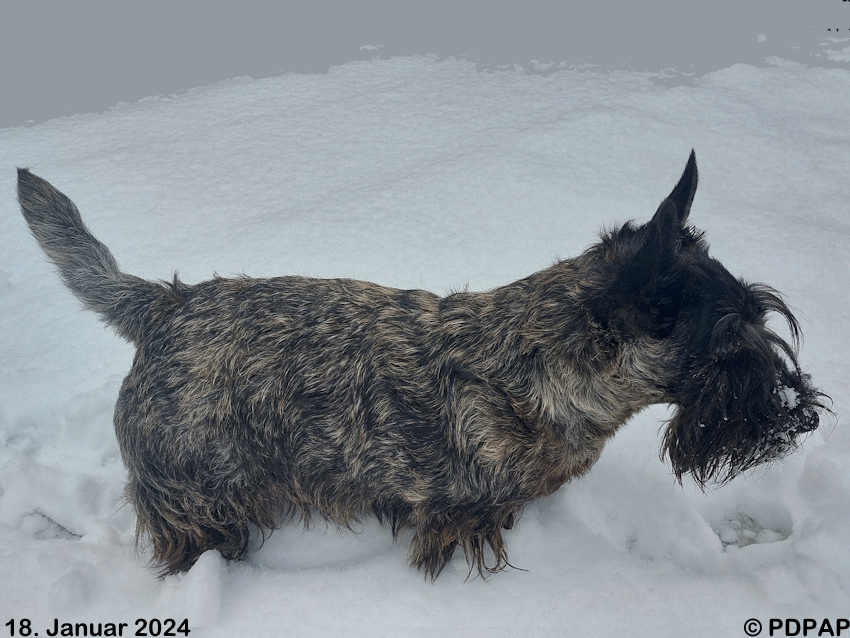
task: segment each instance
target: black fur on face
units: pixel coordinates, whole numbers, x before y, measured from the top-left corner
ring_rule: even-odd
[[[662,455],[669,458],[678,481],[688,472],[703,490],[709,482],[724,484],[742,472],[788,454],[798,446],[798,436],[815,430],[819,424],[818,410],[828,411],[823,402],[826,396],[814,388],[796,359],[801,335],[799,323],[776,290],[734,278],[719,261],[711,258],[701,233],[685,225],[697,183],[697,171],[692,157],[679,183],[649,223],[637,228],[628,224],[605,240],[623,254],[624,245],[633,244],[630,260],[620,269],[620,274],[604,295],[608,317],[620,317],[621,324],[637,334],[662,339],[674,355],[667,360],[674,364],[660,377],[668,380],[665,388],[676,410],[663,435]],[[771,312],[785,319],[790,332],[790,344],[766,325]]]
[[[801,372],[797,357],[800,332],[798,321],[776,291],[766,286],[736,281],[715,260],[691,268],[692,282],[684,293],[686,310],[681,317],[680,338],[689,342],[689,358],[692,364],[684,368],[672,391],[677,409],[664,434],[662,450],[671,461],[675,475],[681,482],[682,474],[689,473],[701,488],[711,481],[724,484],[742,472],[763,463],[781,458],[796,449],[798,436],[816,429],[819,424],[818,410],[825,410],[821,394],[811,385],[808,375]],[[770,312],[785,318],[791,334],[791,345],[765,325]],[[691,296],[703,297],[706,302],[699,313],[691,312],[688,303]],[[729,281],[721,287],[708,278],[721,276],[719,271],[709,275],[708,270],[721,271]]]

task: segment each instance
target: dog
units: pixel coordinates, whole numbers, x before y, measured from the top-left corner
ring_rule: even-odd
[[[245,556],[252,526],[264,535],[296,515],[307,525],[317,515],[345,528],[370,513],[391,527],[394,540],[404,530],[412,537],[408,562],[434,580],[459,546],[481,577],[510,567],[502,531],[511,528],[526,503],[550,494],[591,469],[609,439],[636,413],[650,404],[672,403],[676,410],[664,429],[661,452],[679,483],[688,473],[699,486],[725,483],[748,469],[781,458],[798,447],[800,437],[818,428],[825,397],[798,366],[799,324],[777,291],[737,279],[710,255],[702,233],[687,224],[699,177],[693,150],[680,180],[647,224],[625,223],[579,256],[488,292],[459,292],[442,297],[422,290],[398,290],[358,280],[295,277],[214,279],[195,285],[149,281],[121,272],[110,251],[89,232],[71,200],[27,169],[18,169],[18,201],[32,233],[74,295],[137,348],[133,365],[120,390],[113,420],[128,478],[125,495],[137,514],[136,543],[147,538],[162,576],[189,569],[204,551],[217,548],[229,560]],[[771,312],[788,322],[790,344],[765,325]]]

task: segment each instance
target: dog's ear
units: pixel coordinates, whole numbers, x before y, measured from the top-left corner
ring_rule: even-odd
[[[643,228],[644,234],[640,247],[637,252],[619,272],[615,286],[611,291],[617,297],[625,299],[645,295],[654,288],[665,267],[672,261],[676,248],[676,244],[681,228],[676,219],[677,213],[676,208],[669,200],[665,200],[659,208],[652,220]]]
[[[619,318],[620,322],[631,326],[631,330],[660,337],[667,336],[674,325],[680,306],[681,292],[677,275],[679,270],[678,245],[682,227],[678,220],[676,207],[671,201],[665,200],[652,220],[637,232],[640,243],[638,250],[627,258],[619,267],[614,280],[605,293],[606,316]]]
[[[669,196],[660,205],[651,221],[635,231],[631,230],[633,241],[638,242],[637,251],[630,254],[619,267],[613,282],[605,292],[603,299],[598,300],[596,315],[605,325],[615,318],[632,330],[660,337],[667,336],[675,324],[681,303],[682,271],[684,261],[678,256],[685,224],[694,196],[697,184],[696,154],[692,151],[682,177]]]
[[[665,206],[668,202],[674,206],[676,213],[676,219],[680,227],[683,226],[688,217],[698,184],[698,174],[695,157],[695,152],[692,150],[684,171],[679,181],[670,194],[661,205],[653,218],[654,223]]]
[[[618,279],[616,292],[620,293],[645,295],[657,287],[659,279],[673,267],[679,242],[696,190],[698,178],[694,151],[692,150],[684,172],[678,183],[671,193],[660,205],[650,222],[643,227],[644,237],[639,251]]]

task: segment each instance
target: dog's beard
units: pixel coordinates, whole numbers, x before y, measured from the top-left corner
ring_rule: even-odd
[[[797,449],[805,436],[820,425],[821,412],[828,411],[823,401],[824,395],[811,386],[806,375],[787,373],[773,385],[773,389],[757,393],[742,392],[740,397],[734,395],[725,404],[718,394],[704,393],[702,400],[678,408],[666,426],[662,447],[662,455],[669,458],[675,475],[680,482],[685,474],[689,474],[702,490],[710,483],[723,485],[742,473],[763,464],[781,459]]]

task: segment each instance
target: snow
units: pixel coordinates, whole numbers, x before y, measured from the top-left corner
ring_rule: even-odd
[[[799,394],[795,389],[788,387],[781,387],[777,390],[781,396],[782,401],[782,405],[786,407],[790,410],[797,408],[799,404]]]
[[[319,635],[323,636],[530,635],[738,636],[748,619],[787,618],[846,619],[850,605],[850,439],[843,425],[850,415],[850,301],[847,296],[850,182],[850,76],[846,70],[813,68],[775,58],[764,68],[740,64],[703,76],[691,86],[663,88],[648,73],[559,70],[544,76],[513,70],[481,72],[464,60],[416,56],[344,64],[323,75],[288,75],[260,80],[234,79],[171,98],[153,98],[96,113],[0,131],[0,341],[0,623],[28,617],[40,634],[59,622],[127,622],[133,632],[136,618],[188,620],[193,636]],[[406,538],[393,546],[389,531],[367,519],[355,533],[284,526],[240,563],[229,563],[210,551],[187,573],[158,580],[133,546],[134,514],[122,501],[124,473],[111,425],[112,406],[134,352],[74,301],[28,235],[14,198],[14,166],[27,166],[72,197],[93,233],[110,247],[125,271],[149,278],[169,278],[175,268],[190,283],[218,274],[344,276],[443,293],[460,288],[486,289],[518,278],[587,248],[601,228],[632,219],[646,221],[679,178],[691,147],[696,149],[701,178],[690,220],[706,232],[714,254],[735,274],[779,288],[796,312],[805,333],[801,364],[833,399],[834,415],[789,458],[702,495],[690,481],[680,488],[658,456],[659,428],[670,412],[662,405],[639,414],[616,437],[588,476],[531,505],[506,537],[511,561],[518,567],[485,580],[467,578],[467,566],[458,556],[433,585],[406,566]]]

